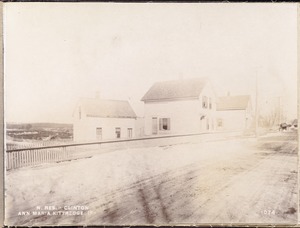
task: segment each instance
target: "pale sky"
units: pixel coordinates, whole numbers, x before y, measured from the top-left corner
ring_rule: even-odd
[[[130,4],[104,3],[5,3],[4,13],[5,103],[6,122],[72,122],[72,112],[79,97],[94,97],[97,90],[101,92],[101,98],[129,100],[138,116],[143,116],[143,104],[140,100],[154,82],[182,78],[209,77],[214,85],[216,93],[220,96],[225,95],[229,90],[232,95],[254,94],[256,70],[259,78],[259,93],[262,98],[284,96],[287,112],[291,118],[296,117],[297,101],[297,3],[251,4],[244,3],[234,4],[160,4],[142,3]]]

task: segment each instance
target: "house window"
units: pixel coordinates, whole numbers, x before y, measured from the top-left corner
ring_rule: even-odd
[[[128,138],[132,138],[132,128],[128,128],[127,131],[128,129]]]
[[[121,138],[121,128],[117,127],[119,128],[115,128],[116,138]]]
[[[222,127],[223,126],[223,122],[222,119],[218,119],[217,124],[218,127]]]
[[[170,118],[160,118],[159,121],[159,130],[170,130]]]
[[[212,109],[212,100],[213,99],[209,98],[209,109]]]
[[[209,130],[209,118],[207,118],[207,130]]]
[[[152,134],[155,134],[153,135],[157,134],[158,129],[157,124],[157,117],[152,117]]]
[[[203,96],[202,101],[202,108],[208,108],[208,98],[205,96]]]
[[[79,107],[79,119],[81,119],[81,107]]]
[[[96,138],[97,140],[101,140],[102,138],[102,128],[96,128]]]

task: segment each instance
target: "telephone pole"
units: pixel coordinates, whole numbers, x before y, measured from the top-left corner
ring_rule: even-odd
[[[255,109],[255,136],[258,137],[258,84],[257,69],[256,72],[256,87],[255,91],[256,93],[255,98],[256,96]]]
[[[282,122],[282,109],[281,111],[282,107],[282,105],[281,102],[282,104],[281,97],[282,96],[279,96],[279,124],[283,123]]]
[[[256,99],[255,106],[255,136],[258,137],[259,135],[258,129],[259,127],[259,107],[258,103],[259,99],[258,100],[259,96],[258,79],[259,81],[258,76],[258,68],[260,67],[257,67],[256,70],[256,83],[255,88],[256,86],[255,90],[256,96],[255,94]]]

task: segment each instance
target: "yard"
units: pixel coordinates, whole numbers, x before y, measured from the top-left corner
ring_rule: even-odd
[[[233,138],[185,142],[175,139],[169,144],[130,148],[125,148],[107,153],[99,154],[89,158],[72,161],[29,167],[8,171],[6,177],[6,225],[63,225],[138,224],[174,224],[225,223],[268,223],[293,224],[297,223],[297,199],[298,195],[297,182],[297,137],[296,132],[284,132],[257,138]]]

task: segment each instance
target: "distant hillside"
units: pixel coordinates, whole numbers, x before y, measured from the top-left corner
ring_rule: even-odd
[[[73,134],[73,124],[51,123],[7,123],[6,132],[7,139],[11,141],[16,141],[20,142],[29,141],[51,141],[72,140]]]
[[[6,126],[7,129],[35,129],[52,128],[57,128],[70,129],[70,131],[73,127],[73,125],[72,124],[56,123],[7,123]]]

